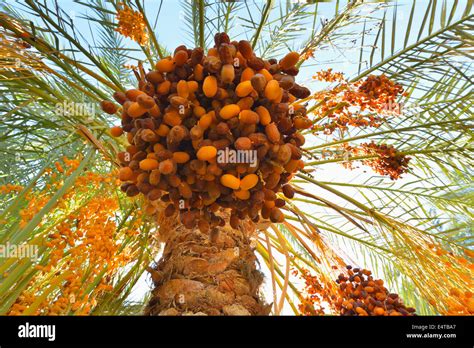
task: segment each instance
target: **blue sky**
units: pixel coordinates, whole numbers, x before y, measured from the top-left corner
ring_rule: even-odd
[[[358,70],[361,39],[361,34],[363,30],[363,20],[357,25],[352,25],[342,31],[351,34],[347,36],[343,45],[336,43],[335,47],[326,47],[317,51],[315,59],[305,64],[298,76],[299,81],[313,88],[320,88],[311,78],[316,71],[330,67],[337,71],[342,71],[349,77],[354,76]],[[159,42],[163,46],[169,51],[173,51],[175,47],[183,43],[191,47],[193,46],[192,38],[189,33],[190,25],[186,19],[186,4],[192,0],[143,0],[143,4],[150,22],[156,23],[155,32]],[[94,11],[86,6],[77,4],[72,0],[58,0],[59,6],[73,19],[76,32],[83,36],[83,40],[92,46],[96,45],[100,46],[100,32],[98,23],[90,23],[82,17],[86,15],[95,16]],[[386,53],[391,48],[393,11],[395,7],[398,8],[396,20],[394,51],[403,46],[413,0],[391,1],[387,9],[386,16],[389,20],[387,28],[386,43]],[[238,3],[239,10],[233,12],[231,16],[234,22],[229,33],[232,39],[241,39],[248,38],[255,32],[245,27],[249,18],[258,21],[265,0],[255,0]],[[300,49],[311,33],[313,24],[313,17],[306,21],[301,21],[290,28],[284,27],[289,31],[299,31],[300,34],[286,41],[286,46],[270,55],[277,58],[290,49]],[[334,17],[336,8],[336,1],[330,1],[306,6],[305,11],[312,12],[317,8],[316,32],[320,31],[324,21]],[[367,15],[367,29],[374,27],[371,31],[367,33],[364,44],[365,50],[369,50],[377,33],[376,23],[383,15],[383,11],[379,11],[375,14],[371,14],[369,10],[375,6],[374,1],[369,1],[373,4],[366,4],[362,13]],[[416,39],[417,34],[427,8],[434,1],[430,0],[417,0],[415,8],[415,14],[412,20],[412,29],[408,44]],[[268,27],[264,27],[262,36],[268,38],[268,31],[279,24],[280,10],[288,5],[305,2],[301,0],[275,0],[269,21],[272,25]],[[445,0],[448,10],[455,1],[458,3],[455,18],[461,14],[465,7],[467,0]],[[127,47],[139,48],[132,40],[125,39],[124,43]],[[216,6],[210,6],[207,10],[208,18],[215,18],[212,9]],[[433,31],[439,26],[440,11],[437,12]],[[375,61],[380,60],[380,46],[375,52]],[[347,1],[341,0],[338,9],[343,9]],[[51,9],[55,9],[53,0],[47,0]],[[137,52],[135,56],[140,59],[145,59],[141,53]],[[130,64],[136,65],[136,59],[130,59]],[[424,29],[425,34],[429,28],[427,24]],[[89,0],[80,0],[87,4]],[[31,20],[37,21],[38,17]]]
[[[310,88],[321,88],[311,78],[318,70],[332,68],[336,71],[342,71],[349,77],[356,75],[358,70],[361,39],[361,34],[363,30],[363,20],[357,25],[352,25],[342,31],[351,34],[346,37],[344,45],[336,42],[335,47],[327,47],[316,52],[316,58],[304,65],[298,77],[300,83],[306,84]],[[186,20],[186,3],[191,0],[144,0],[144,7],[151,23],[156,23],[155,33],[160,44],[169,51],[173,51],[176,46],[185,43],[189,48],[193,46],[192,38],[189,33],[190,25]],[[100,46],[99,23],[90,23],[82,17],[86,15],[94,16],[94,11],[86,6],[79,5],[72,0],[59,0],[60,7],[74,20],[76,32],[83,36],[87,43]],[[394,51],[403,46],[413,0],[400,0],[391,2],[387,9],[386,16],[389,20],[387,28],[386,43],[386,53],[391,48],[393,9],[398,8],[396,20]],[[248,37],[255,31],[245,28],[246,20],[252,17],[256,22],[259,18],[260,10],[264,4],[264,0],[253,0],[255,1],[239,2],[239,9],[231,14],[234,21],[230,31],[231,38],[240,40]],[[313,24],[312,19],[300,22],[289,29],[285,27],[288,31],[301,31],[296,37],[286,41],[287,46],[275,52],[272,56],[279,57],[289,49],[300,49],[311,33]],[[313,12],[317,5],[316,32],[320,31],[324,21],[334,17],[336,8],[336,1],[308,5],[305,10]],[[366,4],[362,13],[367,15],[367,29],[374,27],[371,31],[367,33],[364,44],[365,50],[369,50],[377,33],[376,23],[383,15],[383,11],[379,11],[374,15],[368,10],[376,4]],[[415,8],[415,14],[412,20],[412,28],[409,43],[415,39],[422,21],[427,8],[432,2],[428,0],[417,0]],[[264,27],[262,36],[267,38],[269,30],[279,24],[280,10],[289,4],[294,5],[299,0],[281,1],[275,0],[273,9],[269,20],[272,24],[271,28]],[[455,18],[461,14],[468,0],[456,0],[458,4]],[[124,43],[128,47],[139,48],[132,40],[125,39]],[[440,10],[438,11],[433,29],[436,30],[439,25]],[[375,61],[380,60],[380,46],[375,52]],[[450,9],[455,0],[446,0],[447,8]],[[339,10],[343,9],[347,1],[341,0],[339,6]],[[206,11],[210,18],[215,17],[212,12],[211,7]],[[138,51],[135,56],[140,59],[145,59]],[[136,65],[136,59],[130,59],[129,63]],[[427,24],[424,29],[425,34],[428,29]],[[81,0],[87,4],[87,0]]]
[[[155,32],[160,43],[171,50],[181,43],[190,44],[190,35],[186,32],[188,24],[185,19],[185,3],[191,0],[163,0]],[[234,37],[241,39],[245,37],[244,28],[245,20],[251,16],[255,19],[259,19],[258,9],[264,4],[264,0],[246,1],[248,9],[242,1],[239,9],[232,14],[235,19],[235,23],[230,30]],[[86,39],[91,37],[91,31],[86,21],[80,18],[83,13],[93,13],[87,7],[76,4],[73,0],[58,0],[60,5],[75,21],[77,31],[84,35]],[[413,0],[401,0],[390,2],[400,8],[396,19],[398,28],[397,33],[397,46],[402,44]],[[336,1],[318,3],[318,24],[317,29],[321,27],[320,23],[326,19],[330,19],[335,15]],[[416,4],[415,15],[413,19],[413,27],[417,28],[422,20],[426,9],[431,0],[417,0]],[[144,6],[151,22],[155,22],[156,15],[160,7],[161,0],[144,0]],[[286,0],[276,1],[270,17],[270,21],[278,19],[279,15],[279,7],[286,7]],[[446,0],[448,9],[456,1],[458,2],[457,14],[461,12],[468,0]],[[301,29],[310,34],[312,22],[302,23]],[[294,48],[299,47],[300,41],[288,41],[288,46]],[[316,4],[308,5],[306,11],[314,11]],[[386,18],[392,18],[392,11],[389,7]],[[92,24],[92,34],[96,38],[97,32]],[[340,1],[339,9],[344,8],[345,1]],[[289,0],[291,4],[298,3],[298,0]],[[209,17],[213,16],[208,9]],[[359,29],[354,26],[350,29]],[[363,29],[361,25],[359,32]],[[367,8],[372,5],[367,4]],[[303,39],[305,35],[300,35]]]

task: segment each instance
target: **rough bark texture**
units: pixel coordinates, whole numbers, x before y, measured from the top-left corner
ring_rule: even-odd
[[[162,218],[160,222],[160,238],[165,244],[162,258],[151,272],[155,287],[152,293],[152,297],[145,311],[145,315],[268,315],[270,311],[270,305],[266,305],[259,297],[259,288],[263,280],[263,274],[257,270],[256,258],[250,244],[250,239],[255,233],[255,226],[250,222],[241,222],[240,228],[236,230],[228,226],[210,230],[209,233],[203,233],[196,228],[191,230],[185,229],[178,221],[177,217]]]

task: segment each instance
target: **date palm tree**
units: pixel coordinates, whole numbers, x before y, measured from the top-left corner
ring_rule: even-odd
[[[167,28],[159,26],[172,2],[75,0],[73,14],[60,2],[26,0],[13,5],[3,4],[0,9],[0,79],[1,213],[0,244],[6,247],[29,245],[36,258],[5,257],[0,263],[0,314],[41,314],[260,315],[288,313],[316,314],[308,274],[318,279],[320,298],[329,314],[338,314],[336,278],[349,263],[368,268],[420,314],[474,313],[469,291],[472,287],[472,169],[473,163],[472,52],[474,20],[471,1],[390,2],[373,4],[360,1],[336,1],[330,4],[282,1],[230,2],[195,0],[181,2],[181,25],[186,31],[185,43],[190,47],[211,48],[215,33],[227,32],[232,39],[248,39],[258,56],[279,59],[290,50],[300,52],[300,83],[308,85],[313,94],[305,100],[314,126],[303,132],[306,139],[304,150],[305,167],[291,180],[297,194],[286,202],[285,223],[243,221],[237,230],[225,226],[210,234],[184,228],[177,219],[164,217],[161,205],[146,215],[142,200],[125,197],[116,181],[117,155],[126,145],[124,140],[110,135],[109,129],[120,116],[104,114],[98,105],[115,93],[137,85],[136,76],[173,51],[163,43]],[[344,88],[356,88],[370,77],[382,75],[405,89],[397,101],[398,115],[384,118],[376,124],[342,123],[336,116],[349,105],[337,92]],[[385,151],[396,151],[398,158],[409,158],[409,171],[396,180],[383,171],[384,159],[391,158]],[[129,7],[143,36],[127,39],[117,23],[117,12]],[[144,299],[133,296],[148,271],[155,287]],[[310,77],[324,71],[332,77],[321,83]],[[327,71],[345,71],[345,78]],[[379,120],[372,109],[370,120]]]

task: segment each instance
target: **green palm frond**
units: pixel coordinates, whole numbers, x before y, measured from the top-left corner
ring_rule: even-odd
[[[260,56],[267,58],[281,55],[283,51],[288,49],[288,42],[294,42],[305,31],[304,24],[305,20],[309,17],[313,17],[317,14],[310,11],[308,4],[302,3],[295,3],[293,4],[288,3],[284,7],[282,3],[279,9],[278,19],[268,20],[264,27],[256,48]]]
[[[364,40],[366,33],[365,27],[367,23],[374,23],[375,19],[373,15],[388,5],[383,3],[373,4],[366,4],[356,1],[348,1],[346,5],[339,10],[339,0],[335,7],[335,13],[333,18],[319,18],[320,23],[317,23],[316,12],[312,24],[311,35],[304,44],[300,51],[302,55],[315,51],[332,50],[333,60],[337,61],[342,56],[343,59],[347,59],[342,52],[354,46],[359,39]],[[364,20],[364,27],[362,31],[350,30],[351,26],[362,22]],[[300,60],[299,65],[302,65],[304,61]],[[345,47],[340,49],[341,44]]]
[[[231,1],[227,2],[217,2],[212,4],[212,6],[208,6],[205,18],[205,31],[209,33],[206,42],[211,39],[213,39],[208,37],[213,33],[224,32],[229,33],[233,32],[237,19],[233,14],[241,10],[245,6],[244,2],[233,2]]]
[[[459,19],[446,22],[441,19],[438,30],[433,31],[434,19],[431,15],[428,33],[424,25],[429,12],[435,13],[436,2],[431,2],[427,7],[425,19],[421,25],[417,39],[413,41],[412,37],[415,30],[410,23],[407,29],[403,47],[401,47],[387,55],[384,49],[388,41],[395,50],[395,34],[400,31],[396,26],[396,21],[393,21],[393,27],[391,31],[391,40],[387,40],[389,33],[376,36],[370,50],[364,50],[359,65],[364,67],[363,71],[351,80],[356,81],[372,73],[383,73],[389,77],[401,83],[410,93],[410,102],[421,101],[425,103],[447,101],[465,97],[470,92],[466,87],[472,84],[471,49],[473,42],[472,37],[469,33],[473,29],[474,17],[469,10],[472,5],[468,2],[464,13]],[[386,15],[379,25],[383,32],[388,31],[388,19]],[[380,61],[376,63],[373,59],[377,50],[380,52]],[[414,1],[411,16],[416,5]],[[395,8],[392,12],[396,13],[400,10]]]
[[[115,77],[124,85],[130,85],[132,82],[125,66],[127,62],[131,60],[136,49],[126,47],[124,38],[116,31],[115,16],[115,12],[108,8],[105,2],[101,0],[94,0],[96,1],[86,3],[82,1],[77,1],[78,4],[86,7],[92,10],[93,15],[86,14],[78,18],[86,20],[90,23],[98,23],[100,30],[98,34],[98,40],[94,40],[94,45],[93,49],[96,51],[100,61],[111,69]],[[95,36],[90,26],[90,34],[93,39]]]
[[[205,0],[194,0],[190,1],[182,1],[181,3],[183,10],[183,17],[187,25],[186,32],[189,38],[187,43],[192,47],[199,47],[206,48],[213,40],[213,36],[211,36],[211,31],[206,29],[213,27],[212,30],[216,30],[216,26],[215,22],[220,20],[220,18],[214,17],[210,20],[208,17],[207,11],[210,4]],[[220,25],[223,22],[219,22]]]

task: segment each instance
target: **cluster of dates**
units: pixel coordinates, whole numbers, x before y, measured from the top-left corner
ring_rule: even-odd
[[[119,154],[121,189],[129,196],[142,194],[146,197],[148,213],[153,213],[159,199],[168,203],[164,213],[169,217],[179,210],[181,222],[188,228],[198,227],[204,231],[226,223],[221,214],[215,214],[222,208],[230,208],[230,226],[237,228],[241,219],[248,219],[257,222],[261,218],[281,223],[284,219],[281,209],[285,204],[285,200],[276,196],[281,191],[286,198],[293,198],[294,190],[288,183],[294,173],[304,167],[301,148],[306,140],[299,131],[311,127],[312,123],[307,117],[305,107],[295,102],[310,95],[310,90],[295,83],[295,77],[298,72],[297,63],[300,58],[297,52],[291,52],[279,61],[272,59],[267,60],[257,57],[248,41],[231,41],[225,32],[215,35],[215,47],[208,49],[207,56],[202,48],[189,49],[184,46],[177,47],[172,57],[162,59],[156,63],[155,70],[146,73],[136,89],[114,93],[114,100],[123,106],[121,127],[113,127],[111,131],[114,137],[126,133],[130,145]],[[102,110],[114,114],[119,108],[111,101],[102,101]]]
[[[415,309],[410,307],[406,307],[398,294],[388,292],[387,288],[385,288],[383,280],[379,279],[373,279],[371,271],[365,269],[353,268],[348,264],[348,275],[340,274],[336,281],[339,285],[339,294],[341,295],[336,305],[342,316],[411,316],[415,315]]]

